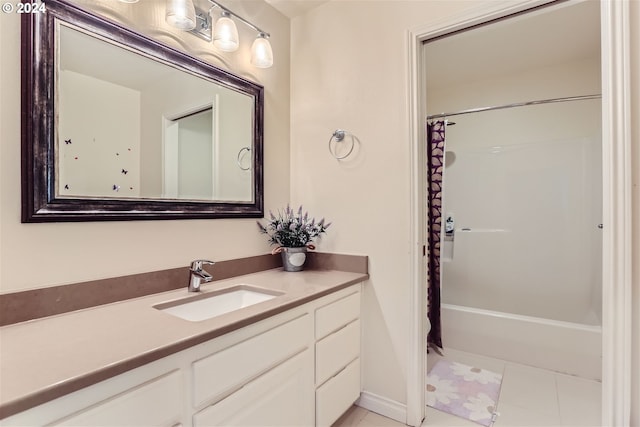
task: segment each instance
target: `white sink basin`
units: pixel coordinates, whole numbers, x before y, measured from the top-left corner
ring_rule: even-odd
[[[190,321],[200,321],[208,319],[240,309],[273,299],[282,293],[258,288],[247,285],[239,285],[219,291],[217,291],[155,305],[154,308],[177,317]]]

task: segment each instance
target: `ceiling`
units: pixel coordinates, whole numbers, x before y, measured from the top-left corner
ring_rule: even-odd
[[[269,4],[286,16],[292,18],[307,13],[308,11],[328,2],[330,0],[264,0]]]
[[[500,73],[511,74],[560,62],[599,57],[600,53],[600,23],[600,0],[587,0],[580,3],[566,3],[541,9],[439,39],[428,44],[429,80],[442,85],[496,76]],[[295,18],[331,0],[264,0],[289,18]]]
[[[565,4],[559,6],[546,8],[449,36],[427,43],[428,81],[443,85],[492,77],[520,72],[530,69],[541,68],[548,65],[596,57],[600,56],[600,2],[596,0],[589,0],[581,3]]]

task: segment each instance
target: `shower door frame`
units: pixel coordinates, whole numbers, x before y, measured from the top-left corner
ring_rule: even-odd
[[[603,241],[602,408],[602,425],[630,425],[631,389],[629,374],[631,370],[631,247],[631,169],[630,82],[630,52],[629,3],[613,0],[602,0],[601,5],[601,48],[603,155]],[[408,90],[411,149],[411,214],[412,278],[407,383],[407,397],[406,416],[408,425],[419,426],[424,418],[426,407],[425,392],[426,366],[426,268],[424,259],[426,211],[426,190],[425,186],[426,164],[424,119],[426,115],[426,90],[423,83],[426,69],[422,41],[556,2],[554,0],[515,0],[477,7],[432,24],[408,30]],[[577,3],[581,0],[568,0],[567,3]]]

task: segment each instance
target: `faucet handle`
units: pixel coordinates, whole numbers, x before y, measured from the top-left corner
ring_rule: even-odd
[[[214,261],[206,260],[193,260],[191,264],[191,270],[201,270],[203,265],[203,264],[214,265],[215,263]]]

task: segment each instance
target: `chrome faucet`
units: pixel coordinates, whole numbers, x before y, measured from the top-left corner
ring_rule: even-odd
[[[205,283],[210,282],[213,278],[209,273],[202,268],[203,264],[214,265],[215,262],[207,260],[196,260],[191,263],[190,272],[190,279],[188,289],[189,292],[200,292],[200,286],[203,282]]]

